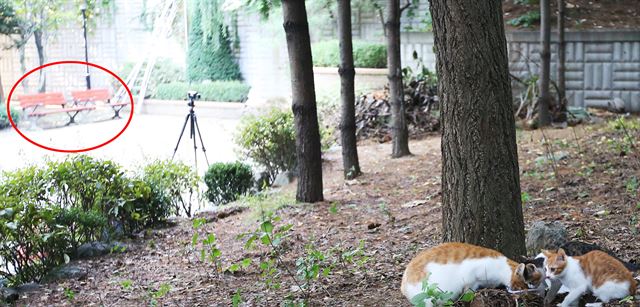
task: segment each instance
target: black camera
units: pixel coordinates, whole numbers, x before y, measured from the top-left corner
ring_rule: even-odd
[[[201,98],[201,95],[196,91],[188,91],[187,93],[187,97],[189,101],[188,105],[190,106],[194,106],[195,99],[196,100],[197,100]]]

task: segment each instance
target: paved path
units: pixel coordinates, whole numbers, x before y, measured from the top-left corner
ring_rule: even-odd
[[[133,169],[138,165],[157,159],[171,158],[188,110],[186,107],[184,114],[174,116],[160,115],[143,115],[135,114],[127,130],[118,138],[104,147],[87,152],[91,156],[113,160],[128,169]],[[96,122],[87,122],[62,128],[44,129],[34,129],[27,123],[22,124],[20,128],[25,135],[35,141],[49,147],[70,149],[87,148],[103,143],[117,134],[127,124],[125,119]],[[13,129],[0,130],[0,170],[10,170],[30,164],[41,164],[45,158],[54,159],[62,159],[72,154],[52,152],[33,145],[24,139]],[[204,143],[210,163],[221,161],[235,161],[234,146],[232,140],[239,119],[223,119],[198,115],[198,119]],[[190,165],[194,165],[193,141],[189,137],[189,125],[186,129],[175,159],[181,160]],[[198,139],[198,172],[204,174],[206,163]]]

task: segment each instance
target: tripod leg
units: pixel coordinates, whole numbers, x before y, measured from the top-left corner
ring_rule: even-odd
[[[208,167],[209,165],[209,163],[208,158],[206,153],[206,149],[203,142],[202,137],[197,120],[195,113],[193,115],[193,119],[195,123],[195,127],[196,127],[202,148]]]
[[[198,173],[198,169],[197,152],[197,144],[195,134],[195,113],[191,112],[190,131],[190,137],[193,141],[194,153],[194,160],[196,173]]]
[[[180,135],[173,153],[171,160],[173,160],[178,149],[181,139],[182,138],[188,121],[191,115],[192,114],[188,114],[185,119]]]

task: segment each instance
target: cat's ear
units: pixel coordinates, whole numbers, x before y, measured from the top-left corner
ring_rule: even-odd
[[[516,275],[520,276],[524,278],[525,264],[521,263],[517,266],[516,271]]]
[[[546,257],[549,258],[552,253],[551,251],[545,249],[541,249],[541,253]]]
[[[566,254],[564,250],[565,249],[559,248],[557,253],[558,255],[556,259],[559,261],[564,261],[566,257]]]

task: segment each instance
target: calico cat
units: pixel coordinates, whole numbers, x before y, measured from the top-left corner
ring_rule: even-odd
[[[520,264],[509,259],[497,251],[486,248],[464,243],[444,243],[421,252],[408,264],[402,279],[401,292],[410,300],[415,296],[422,292],[422,281],[426,278],[429,284],[436,284],[440,290],[453,293],[456,298],[468,289],[475,290],[481,288],[505,286],[512,290],[524,290],[530,287],[537,287],[541,284],[543,277],[533,264]],[[429,307],[432,302],[426,302]]]
[[[587,253],[581,256],[570,257],[561,247],[557,252],[544,251],[546,276],[552,280],[559,280],[569,291],[569,293],[562,302],[561,306],[565,307],[569,306],[587,292],[591,292],[596,297],[603,302],[608,302],[612,299],[620,299],[635,294],[637,284],[632,274],[621,262],[604,252],[595,250]]]

